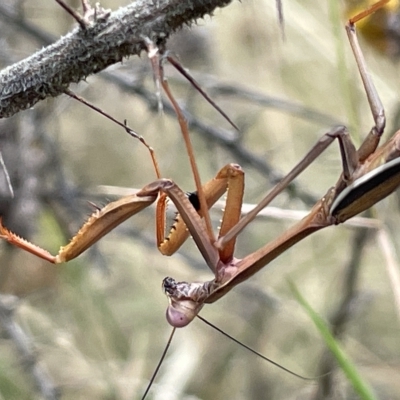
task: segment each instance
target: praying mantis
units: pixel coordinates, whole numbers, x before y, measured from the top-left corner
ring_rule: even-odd
[[[216,245],[222,250],[216,250],[200,219],[175,185],[169,181],[157,181],[145,187],[135,196],[118,201],[100,211],[101,215],[89,222],[82,234],[56,258],[17,238],[4,229],[3,234],[9,241],[47,260],[59,262],[75,257],[124,219],[140,211],[156,200],[160,191],[166,193],[175,203],[183,220],[200,248],[209,266],[216,274],[216,278],[203,286],[197,285],[176,284],[168,279],[163,286],[170,298],[169,319],[174,326],[183,326],[190,322],[204,304],[213,302],[223,296],[237,284],[246,279],[260,268],[263,263],[269,262],[268,257],[274,258],[298,241],[314,231],[337,222],[342,222],[363,209],[357,201],[361,199],[359,190],[365,188],[364,183],[356,179],[364,177],[373,187],[366,192],[371,195],[371,202],[366,204],[365,209],[391,192],[398,183],[395,179],[397,166],[395,153],[376,152],[371,151],[377,142],[375,133],[370,135],[364,146],[364,168],[359,168],[356,162],[354,149],[348,141],[346,131],[340,128],[331,132],[324,138],[325,142],[320,142],[298,169],[291,173],[285,181],[260,204],[260,209],[280,192],[281,188],[294,178],[313,161],[318,152],[334,137],[338,138],[343,148],[343,167],[347,170],[345,179],[340,179],[334,190],[330,190],[327,194],[311,211],[309,218],[285,233],[261,252],[253,253],[236,264],[229,264],[233,251],[235,237],[243,225],[235,224],[239,220],[240,202],[233,200],[235,218],[225,217],[222,230]],[[226,188],[226,181],[235,182],[241,187],[241,169],[234,165],[230,165],[221,170],[217,182],[213,181],[204,188],[206,200],[211,203]],[[166,252],[174,250],[180,243],[186,229],[182,222],[178,222],[177,233],[169,240],[175,244],[167,246]],[[378,156],[389,162],[373,170],[371,175],[365,172],[379,164]],[[376,132],[380,135],[384,129],[378,120]],[[350,202],[350,208],[344,203],[352,194],[356,196]],[[397,147],[394,139],[384,149],[391,150],[391,146]],[[373,94],[373,110],[377,107],[375,94]],[[103,224],[111,215],[113,220],[107,225]],[[228,192],[228,204],[232,196],[236,192]],[[190,291],[189,295],[182,296],[183,291]],[[378,112],[375,117],[379,120],[379,110],[374,110]],[[390,172],[394,173],[392,177],[385,175]],[[246,224],[253,217],[247,217]],[[381,181],[387,185],[382,188]],[[383,191],[376,194],[375,189]],[[224,266],[218,263],[223,260]],[[205,294],[199,291],[204,288]],[[339,197],[339,192],[345,196]]]
[[[18,247],[54,264],[66,262],[78,256],[118,225],[149,206],[157,200],[157,238],[159,251],[168,256],[177,251],[190,234],[193,238],[207,265],[215,275],[213,280],[203,283],[176,282],[173,278],[166,277],[162,283],[170,304],[167,310],[167,320],[174,327],[185,327],[195,318],[205,304],[215,302],[236,286],[250,277],[289,248],[312,233],[328,226],[339,224],[364,211],[390,194],[400,185],[400,131],[396,132],[385,144],[378,148],[386,123],[383,106],[371,78],[368,74],[365,61],[356,35],[355,23],[374,10],[369,9],[349,20],[346,30],[367,96],[374,121],[374,125],[357,151],[346,128],[342,126],[336,127],[325,134],[287,176],[280,181],[250,213],[240,219],[244,187],[244,172],[238,164],[229,164],[222,168],[214,179],[202,186],[198,178],[196,182],[197,189],[196,200],[192,200],[170,179],[159,179],[147,185],[137,193],[108,204],[95,212],[66,246],[60,248],[59,253],[55,256],[35,245],[19,237],[0,223],[0,237]],[[265,246],[241,259],[234,258],[236,238],[256,216],[327,148],[335,139],[339,142],[343,171],[337,182],[313,207],[307,217]],[[208,210],[226,191],[227,200],[218,239],[214,237],[209,219]],[[170,234],[164,241],[163,236],[165,222],[162,217],[165,211],[167,196],[180,212]],[[376,4],[375,9],[388,2],[384,0]],[[178,114],[181,126],[184,117]],[[194,162],[194,154],[189,154],[191,161]]]

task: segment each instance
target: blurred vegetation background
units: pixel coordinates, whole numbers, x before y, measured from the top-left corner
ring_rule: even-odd
[[[206,306],[200,314],[245,343],[297,373],[311,377],[334,371],[320,380],[309,382],[300,380],[257,358],[197,320],[186,328],[179,330],[148,398],[157,399],[354,399],[355,395],[325,349],[322,340],[289,289],[287,281],[289,277],[318,312],[331,323],[351,358],[381,399],[400,399],[399,309],[393,293],[395,285],[389,269],[387,245],[399,253],[399,199],[397,193],[375,206],[367,215],[379,221],[383,230],[338,226],[319,232],[295,246],[217,303]],[[222,166],[230,162],[240,163],[246,172],[245,203],[256,203],[282,174],[288,172],[318,138],[336,124],[346,124],[358,145],[374,123],[345,33],[346,5],[338,1],[284,0],[284,40],[274,0],[250,0],[234,3],[173,36],[168,46],[240,128],[238,133],[173,69],[166,65],[166,74],[177,98],[190,116],[191,131],[203,180],[211,179]],[[165,319],[166,299],[159,287],[165,275],[188,281],[201,281],[213,278],[191,240],[176,254],[167,259],[156,250],[154,209],[148,209],[123,224],[76,260],[56,267],[1,242],[0,291],[18,298],[2,297],[2,333],[0,341],[0,396],[4,399],[25,399],[54,398],[53,386],[64,399],[139,399],[154,370],[171,330]],[[115,124],[67,96],[45,101],[11,118],[0,121],[0,147],[16,194],[13,200],[2,175],[0,187],[1,211],[7,227],[54,253],[69,240],[93,210],[88,200],[100,206],[118,197],[123,188],[140,188],[156,178],[147,149]],[[125,120],[154,147],[164,177],[174,179],[184,190],[195,190],[177,121],[166,105],[163,114],[158,113],[152,74],[147,56],[125,61],[70,88],[121,121]],[[71,30],[75,23],[56,3],[48,0],[3,1],[0,6],[1,68],[10,65]],[[272,206],[287,210],[306,210],[335,183],[342,169],[337,145],[333,144]],[[386,138],[399,127],[399,67],[395,52],[371,46],[368,40],[360,42],[387,114]],[[239,236],[237,257],[251,253],[295,223],[286,217],[259,218]],[[27,347],[24,352],[9,335],[9,329],[22,329]],[[102,1],[101,6],[116,9],[130,1]],[[216,229],[221,215],[221,208],[211,212]],[[72,0],[67,3],[77,10],[81,2]],[[49,388],[38,388],[38,382],[48,382]],[[389,36],[387,21],[382,30]]]

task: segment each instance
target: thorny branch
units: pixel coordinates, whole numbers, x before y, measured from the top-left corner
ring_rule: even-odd
[[[155,1],[139,0],[112,13],[103,9],[101,13],[96,13],[87,29],[77,28],[51,45],[0,72],[0,118],[9,117],[20,111],[31,107],[39,101],[49,97],[54,97],[62,94],[71,83],[76,83],[131,55],[140,55],[141,51],[145,49],[144,38],[148,38],[162,48],[170,34],[186,25],[190,25],[198,19],[210,14],[218,7],[224,7],[232,0],[159,0]]]

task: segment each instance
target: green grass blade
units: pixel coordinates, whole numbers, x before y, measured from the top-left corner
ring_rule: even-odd
[[[302,296],[293,282],[289,281],[289,284],[293,293],[298,301],[305,310],[312,320],[324,339],[326,344],[335,357],[342,370],[345,374],[355,390],[359,395],[361,399],[368,400],[377,400],[377,398],[374,394],[372,389],[368,383],[362,378],[340,345],[338,341],[336,341],[325,322],[312,308],[303,296]]]

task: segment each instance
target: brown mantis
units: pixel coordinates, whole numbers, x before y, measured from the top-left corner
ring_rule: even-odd
[[[384,110],[374,85],[366,70],[365,61],[356,36],[355,23],[366,15],[365,11],[351,19],[346,27],[347,32],[366,92],[375,124],[358,150],[354,146],[345,127],[336,127],[324,135],[282,181],[277,184],[253,210],[239,221],[243,194],[244,176],[242,169],[237,164],[230,164],[221,169],[217,176],[202,187],[208,209],[227,190],[227,202],[218,239],[214,239],[210,227],[205,226],[200,216],[184,192],[172,180],[160,179],[146,186],[136,194],[111,203],[93,214],[67,246],[61,248],[56,256],[20,238],[1,225],[0,232],[3,239],[52,263],[66,262],[76,257],[118,225],[154,202],[163,194],[158,204],[159,215],[163,214],[165,206],[165,195],[171,199],[179,211],[179,216],[172,232],[165,242],[160,235],[163,229],[161,216],[158,220],[158,243],[161,253],[170,255],[178,249],[190,233],[208,266],[216,276],[210,282],[191,284],[184,282],[177,283],[171,278],[165,278],[163,285],[170,303],[167,313],[168,322],[175,327],[182,327],[191,322],[205,304],[215,302],[237,285],[250,277],[290,247],[312,233],[327,226],[341,223],[370,207],[394,191],[400,183],[400,131],[396,132],[389,141],[377,149],[385,124]],[[338,181],[314,206],[308,216],[276,239],[240,260],[233,256],[237,236],[256,216],[266,206],[294,179],[316,159],[336,138],[339,143],[342,160],[343,172]],[[378,7],[388,1],[378,2]],[[203,195],[198,195],[201,204]],[[206,218],[208,213],[200,211]]]
[[[235,209],[234,218],[228,217],[227,211],[218,245],[223,250],[217,251],[206,233],[202,223],[190,204],[175,185],[169,181],[158,181],[147,186],[137,195],[122,199],[107,206],[89,221],[71,243],[58,257],[54,258],[41,250],[16,238],[3,229],[3,234],[8,240],[33,253],[51,261],[65,261],[78,255],[115,226],[155,201],[160,190],[167,193],[176,204],[184,221],[189,228],[210,267],[216,274],[216,279],[203,286],[198,285],[188,286],[181,284],[176,285],[170,280],[166,280],[166,289],[171,299],[170,320],[176,325],[183,325],[190,321],[205,303],[215,301],[236,285],[247,278],[282,252],[309,234],[330,224],[342,222],[388,195],[397,185],[396,174],[398,146],[395,137],[384,146],[385,150],[374,152],[377,142],[377,137],[383,132],[383,125],[380,120],[378,98],[373,92],[371,103],[377,126],[357,155],[344,130],[340,128],[331,132],[311,151],[306,159],[265,199],[254,213],[235,228],[240,213],[240,199],[235,198],[235,193],[241,193],[241,169],[234,165],[228,166],[220,172],[217,180],[205,185],[205,196],[210,204],[224,191],[228,182],[238,182],[239,189],[228,191],[228,210]],[[308,217],[269,245],[238,262],[230,263],[234,245],[234,238],[256,213],[280,192],[282,188],[312,162],[315,158],[337,136],[342,147],[344,174],[337,184],[312,210]],[[177,227],[177,232],[171,238],[169,245],[162,244],[163,251],[172,252],[183,240],[185,227],[181,221]],[[190,290],[185,295],[175,289]],[[360,204],[366,197],[371,199],[364,204]],[[372,169],[383,162],[388,162],[376,169]],[[360,196],[362,189],[366,192],[365,197]],[[206,289],[205,293],[199,293],[202,288]],[[355,41],[355,36],[350,40]]]

